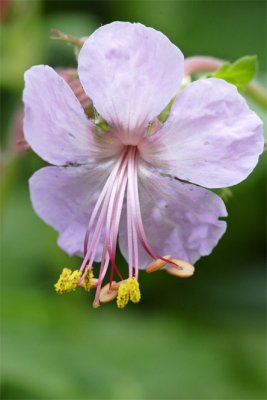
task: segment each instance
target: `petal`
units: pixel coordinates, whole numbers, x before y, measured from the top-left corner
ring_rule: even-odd
[[[25,106],[24,128],[25,138],[35,152],[45,160],[56,165],[62,165],[70,163],[84,163],[93,158],[95,154],[95,147],[92,142],[92,131],[93,125],[87,118],[82,107],[65,80],[58,75],[53,69],[47,66],[40,65],[30,68],[25,74],[25,87],[23,95],[23,99]]]
[[[60,233],[58,243],[68,254],[72,255],[76,254],[82,256],[83,252],[83,243],[86,230],[93,208],[110,171],[110,165],[104,165],[93,169],[85,167],[46,167],[36,172],[30,179],[30,191],[33,207],[37,214],[47,223]]]
[[[147,141],[142,150],[142,155],[145,160],[157,167],[182,179],[210,188],[216,188],[234,185],[245,179],[253,170],[263,149],[263,125],[261,120],[254,112],[250,110],[245,101],[234,86],[220,79],[211,78],[194,82],[181,92],[174,103],[171,114],[166,123],[161,129]]]
[[[87,39],[79,54],[78,65],[79,76],[86,93],[92,99],[97,110],[101,115],[105,119],[111,124],[132,132],[159,114],[177,92],[183,77],[183,56],[179,49],[169,41],[167,37],[160,32],[138,23],[114,22],[98,29]]]
[[[140,177],[139,189],[140,195],[141,213],[145,231],[150,244],[157,253],[162,256],[170,255],[171,257],[185,260],[193,264],[202,256],[208,255],[217,244],[219,240],[226,230],[226,222],[218,219],[227,216],[227,212],[224,204],[220,197],[213,193],[203,188],[189,184],[182,183],[179,181],[166,176],[164,177],[143,168]],[[120,245],[122,253],[127,257],[126,217],[124,214],[121,226]],[[151,260],[139,246],[140,260],[140,267],[144,268]]]

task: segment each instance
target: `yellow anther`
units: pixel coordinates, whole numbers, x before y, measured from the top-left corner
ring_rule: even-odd
[[[167,263],[168,262],[161,259],[157,259],[152,262],[146,267],[146,271],[147,273],[151,273],[156,271],[160,269],[166,265]],[[169,260],[171,257],[168,255],[163,257],[164,259]]]
[[[81,283],[80,282],[80,286],[84,288],[85,290],[89,292],[93,284],[93,281],[94,277],[92,269],[89,270],[89,268],[87,265],[86,270],[86,271]]]
[[[67,268],[64,268],[57,282],[54,286],[57,293],[61,294],[65,292],[69,292],[74,291],[76,287],[79,280],[81,276],[81,272],[77,270],[73,271]]]
[[[133,303],[137,303],[140,301],[141,297],[140,289],[139,288],[139,284],[136,278],[129,278],[128,281],[128,286],[130,294],[130,299]]]
[[[141,295],[139,287],[139,284],[136,278],[132,277],[121,283],[118,290],[117,300],[117,304],[118,308],[124,308],[128,303],[130,299],[133,303],[136,303],[140,301]]]
[[[194,266],[187,262],[183,260],[177,259],[172,259],[170,260],[178,266],[176,267],[169,263],[170,267],[166,268],[166,272],[172,275],[183,278],[191,277],[193,274],[195,269]]]
[[[118,290],[117,301],[117,307],[120,308],[124,308],[128,303],[130,297],[129,294],[128,285],[127,280],[125,283],[121,283]]]

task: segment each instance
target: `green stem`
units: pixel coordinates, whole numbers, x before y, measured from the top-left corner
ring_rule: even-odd
[[[50,36],[50,39],[55,40],[64,41],[75,46],[80,50],[83,44],[83,40],[72,35],[65,34],[62,32],[54,28],[52,28],[51,31],[54,36]]]
[[[267,90],[263,87],[257,82],[254,81],[252,82],[246,86],[244,93],[250,97],[258,104],[263,108],[266,110],[267,110]]]

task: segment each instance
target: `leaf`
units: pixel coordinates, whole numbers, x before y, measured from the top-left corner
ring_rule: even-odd
[[[250,56],[246,56],[239,59],[233,63],[227,63],[221,66],[217,71],[212,74],[209,74],[208,77],[214,77],[218,78],[223,79],[228,82],[234,84],[238,89],[242,91],[247,84],[253,79],[256,73],[257,67],[257,56],[254,55]]]

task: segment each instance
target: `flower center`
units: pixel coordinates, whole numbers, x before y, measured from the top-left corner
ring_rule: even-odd
[[[77,285],[81,286],[88,290],[92,287],[96,287],[96,292],[93,306],[98,307],[101,303],[110,301],[117,296],[117,306],[122,309],[130,300],[135,303],[139,301],[141,296],[138,283],[139,265],[139,253],[138,246],[139,242],[153,261],[147,268],[147,272],[152,272],[161,268],[168,263],[172,265],[173,274],[177,271],[177,276],[181,267],[177,260],[173,260],[168,256],[162,257],[157,254],[150,245],[147,239],[142,220],[138,186],[138,175],[139,151],[137,146],[128,145],[124,147],[107,180],[96,203],[90,218],[84,240],[84,259],[79,271],[73,273],[65,268],[55,288],[59,293],[74,290]],[[124,201],[126,206],[127,224],[128,268],[128,278],[124,279],[116,263],[116,252],[120,222]],[[98,279],[94,279],[92,270],[100,245],[102,245],[102,254]],[[110,264],[109,285],[102,286],[103,282],[108,270]],[[113,281],[115,273],[119,278],[119,282]]]
[[[116,251],[120,221],[124,200],[126,197],[127,215],[128,258],[129,269],[128,274],[129,278],[133,278],[138,279],[139,264],[138,255],[138,238],[140,235],[140,209],[137,182],[138,154],[138,150],[136,146],[124,146],[123,150],[103,188],[91,215],[85,236],[84,243],[84,259],[80,269],[81,273],[87,268],[91,270],[101,241],[103,244],[101,262],[94,305],[98,307],[101,288],[103,281],[108,269],[109,264],[111,264],[110,275],[110,286],[116,273],[122,281],[123,279],[122,275],[116,263]],[[82,275],[80,282],[84,279]]]

